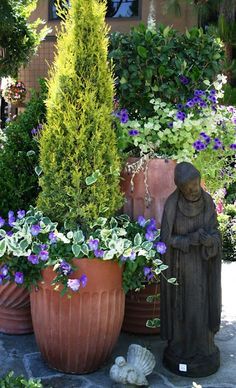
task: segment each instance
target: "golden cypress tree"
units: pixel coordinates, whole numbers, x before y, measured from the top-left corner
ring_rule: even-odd
[[[108,31],[105,21],[106,5],[98,0],[71,0],[71,6],[62,24],[62,28],[57,40],[57,52],[48,83],[49,93],[47,104],[47,125],[40,140],[40,162],[43,172],[40,182],[42,191],[38,199],[38,205],[48,216],[62,224],[66,221],[73,222],[83,222],[87,224],[94,221],[100,216],[111,216],[122,206],[122,199],[119,186],[120,160],[119,160],[115,134],[112,125],[113,92],[114,86],[112,71],[107,61]],[[87,185],[85,180],[95,174],[97,178],[95,183]]]

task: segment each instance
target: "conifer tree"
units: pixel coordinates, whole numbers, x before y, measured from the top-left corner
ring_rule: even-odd
[[[71,0],[68,12],[62,23],[62,29],[58,37],[56,58],[50,74],[49,83],[49,95],[47,103],[47,125],[41,138],[40,149],[40,162],[43,172],[40,182],[42,190],[38,200],[38,206],[49,216],[61,224],[65,222],[70,223],[81,222],[88,224],[94,221],[100,216],[110,217],[121,207],[122,201],[119,186],[120,163],[117,150],[115,133],[112,127],[113,90],[114,84],[111,70],[107,61],[108,31],[105,21],[106,5],[98,0]]]

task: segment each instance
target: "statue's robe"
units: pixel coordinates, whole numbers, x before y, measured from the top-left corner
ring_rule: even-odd
[[[214,335],[219,329],[221,310],[221,238],[218,228],[217,217],[214,204],[210,195],[203,190],[200,200],[193,202],[186,201],[178,189],[167,198],[164,210],[161,228],[161,240],[167,244],[167,250],[162,261],[169,266],[164,275],[168,278],[177,277],[178,286],[170,284],[162,276],[161,285],[161,335],[162,339],[168,340],[168,351],[185,360],[207,356],[215,352]],[[199,240],[199,229],[203,229],[212,236],[213,243],[210,248],[202,245]]]

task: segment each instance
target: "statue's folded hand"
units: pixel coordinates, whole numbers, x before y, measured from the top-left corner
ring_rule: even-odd
[[[214,241],[213,237],[209,234],[203,229],[201,229],[199,230],[200,236],[200,240],[201,244],[205,246],[206,247],[211,247],[213,245]]]

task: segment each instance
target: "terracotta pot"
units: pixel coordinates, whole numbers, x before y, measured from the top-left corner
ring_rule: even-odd
[[[100,367],[110,355],[119,335],[124,315],[124,293],[122,287],[122,270],[117,263],[110,261],[103,261],[99,259],[75,259],[74,262],[79,268],[70,278],[77,278],[84,274],[89,278],[86,287],[81,289],[77,292],[69,294],[70,298],[66,295],[62,296],[50,284],[55,275],[51,268],[43,272],[44,283],[39,284],[39,291],[31,292],[31,304],[33,324],[37,343],[43,357],[51,367],[63,372],[80,374],[92,372]]]
[[[9,283],[0,286],[0,332],[8,334],[25,334],[33,332],[30,307],[30,300],[29,293],[24,287],[19,287],[15,284],[11,283]]]
[[[149,295],[155,295],[160,293],[160,284],[149,284],[143,289],[137,292],[131,291],[126,294],[125,307],[125,314],[122,329],[124,331],[135,334],[157,334],[160,332],[160,328],[156,328],[154,329],[146,327],[146,323],[148,319],[160,318],[160,303],[159,299],[152,303],[147,302],[146,300]]]
[[[147,162],[147,170],[146,178],[149,195],[147,196],[145,185],[145,175],[144,171],[141,171],[135,175],[133,182],[134,183],[133,192],[131,182],[132,174],[127,172],[126,169],[122,172],[121,188],[125,195],[126,199],[126,203],[123,208],[123,212],[129,215],[133,219],[137,219],[141,214],[146,218],[154,217],[157,222],[157,226],[160,227],[165,201],[170,194],[174,191],[176,187],[174,183],[174,171],[176,164],[174,161],[161,159],[152,159]],[[130,165],[138,161],[138,158],[129,158],[127,164]],[[146,198],[150,196],[150,198]]]

